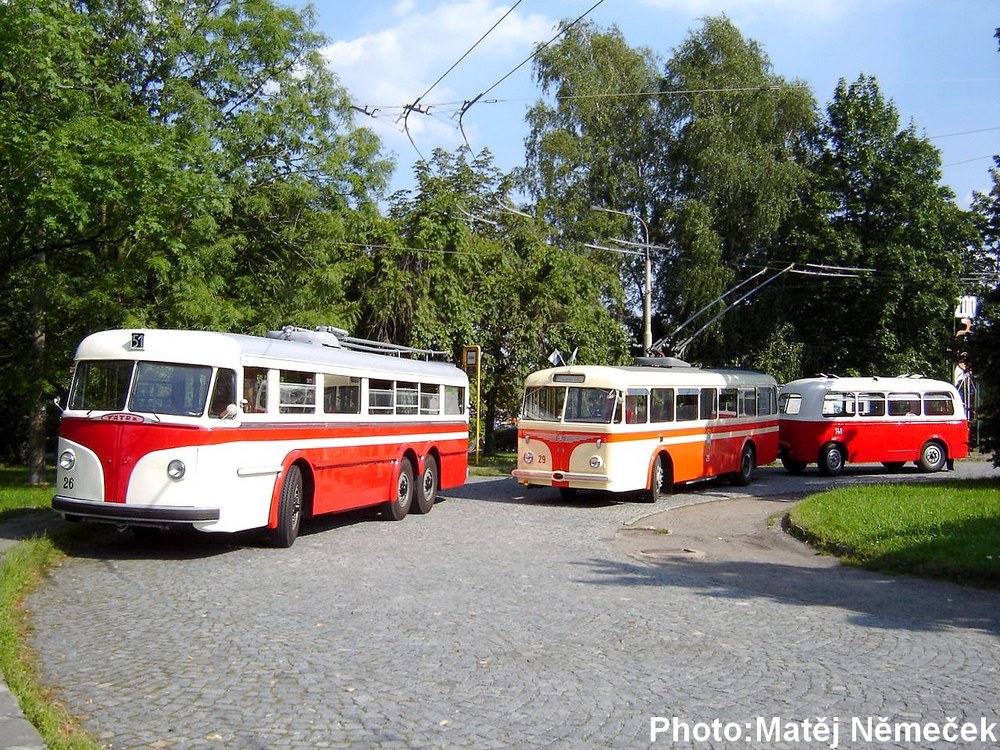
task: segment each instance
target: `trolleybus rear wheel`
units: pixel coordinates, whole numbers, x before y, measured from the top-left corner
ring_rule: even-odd
[[[818,463],[820,472],[826,476],[837,476],[842,472],[845,461],[844,449],[839,445],[835,443],[828,443],[820,451]]]
[[[420,514],[430,513],[436,500],[438,481],[438,469],[437,460],[432,454],[426,458],[424,470],[417,484],[415,502],[412,507],[413,511]]]
[[[921,449],[918,465],[922,472],[937,472],[943,469],[947,460],[946,452],[942,444],[933,440],[925,443]]]
[[[396,480],[396,497],[384,504],[385,515],[389,520],[398,521],[402,520],[409,512],[415,494],[414,470],[411,462],[407,457],[401,460]]]

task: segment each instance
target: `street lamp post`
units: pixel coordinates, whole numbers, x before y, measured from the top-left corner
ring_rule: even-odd
[[[643,297],[643,354],[648,355],[652,347],[651,316],[651,264],[648,225],[638,214],[612,209],[597,205],[590,205],[592,210],[625,216],[635,219],[639,222],[643,230],[645,271],[645,287]]]

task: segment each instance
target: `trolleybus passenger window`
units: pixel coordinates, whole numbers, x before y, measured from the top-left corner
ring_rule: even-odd
[[[131,409],[137,411],[182,416],[201,416],[204,412],[207,401],[212,368],[205,366],[196,366],[161,363],[139,362],[136,369],[135,383],[131,400]]]
[[[881,393],[858,393],[858,414],[864,417],[881,417],[886,415],[886,402],[885,395]]]
[[[890,393],[888,397],[888,412],[889,416],[919,416],[921,413],[921,402],[919,394],[911,393]]]
[[[721,389],[719,396],[719,417],[726,419],[731,418],[736,418],[738,415],[738,393],[737,389]]]
[[[739,393],[740,403],[740,416],[757,416],[757,397],[755,389],[749,389],[740,389]]]
[[[648,392],[643,389],[629,389],[626,396],[625,403],[626,424],[641,424],[647,422],[648,400]]]
[[[133,361],[94,361],[77,363],[68,404],[69,409],[104,411],[119,411],[125,408],[128,389],[134,365]]]
[[[794,415],[800,413],[802,399],[801,394],[793,393],[784,393],[779,395],[779,413],[784,414]]]
[[[419,410],[419,391],[416,383],[397,382],[396,385],[396,399],[395,410],[397,414],[404,414],[406,415],[417,414]]]
[[[828,417],[849,416],[854,416],[855,412],[855,399],[854,394],[834,392],[829,392],[824,397],[822,412],[823,415]]]
[[[777,390],[773,387],[762,387],[757,389],[757,414],[761,416],[777,414]]]
[[[229,406],[236,403],[236,372],[230,369],[220,368],[217,372],[215,385],[213,389],[208,417],[219,419],[226,416]]]
[[[651,390],[650,409],[650,422],[672,422],[674,417],[674,393],[673,389],[667,388],[655,388]]]
[[[350,414],[358,414],[360,410],[360,378],[340,375],[327,374],[323,375],[323,409],[325,413]]]
[[[430,384],[420,384],[419,388],[420,392],[420,414],[431,415],[435,415],[440,413],[440,390],[439,386]]]
[[[617,391],[607,388],[587,388],[569,387],[567,391],[564,421],[570,422],[610,424],[614,416],[617,402]]]
[[[676,403],[676,417],[678,421],[688,421],[698,419],[699,389],[678,389]]]
[[[268,372],[266,368],[254,367],[244,367],[243,395],[243,408],[245,413],[266,413],[267,405],[266,395],[267,391],[266,385]]]
[[[718,394],[715,388],[703,388],[700,393],[699,408],[700,419],[714,419],[718,417],[718,405],[717,407]]]
[[[947,416],[956,414],[951,394],[944,392],[930,392],[925,394],[923,400],[924,414],[930,416]]]
[[[394,385],[392,381],[376,380],[370,380],[369,385],[368,394],[369,412],[379,414],[391,414],[394,410]]]
[[[281,370],[279,374],[279,413],[314,413],[316,404],[315,374],[311,373]]]
[[[460,386],[446,386],[444,388],[444,413],[447,415],[460,415],[465,413],[465,389]]]

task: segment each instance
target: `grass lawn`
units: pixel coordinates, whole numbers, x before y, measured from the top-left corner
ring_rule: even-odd
[[[1000,589],[1000,480],[986,479],[960,482],[935,482],[922,484],[874,485],[843,488],[811,496],[794,507],[789,515],[793,530],[812,544],[841,556],[845,562],[880,571],[905,573],[941,578]]]

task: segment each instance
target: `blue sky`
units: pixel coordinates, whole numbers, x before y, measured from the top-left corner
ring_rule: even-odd
[[[1000,25],[1000,4],[995,0],[604,0],[586,16],[605,29],[616,24],[630,45],[647,47],[666,60],[706,15],[726,14],[744,34],[760,43],[780,76],[808,83],[820,108],[827,106],[839,78],[854,81],[861,73],[877,76],[883,95],[895,102],[903,124],[914,121],[920,134],[930,138],[942,153],[943,183],[952,188],[960,205],[968,206],[973,190],[989,191],[991,155],[1000,153],[1000,55],[994,33]],[[454,149],[464,142],[455,117],[464,102],[498,85],[466,112],[461,122],[473,151],[489,148],[504,171],[523,163],[526,109],[540,97],[529,61],[500,84],[500,80],[532,54],[533,44],[551,39],[559,19],[576,19],[599,0],[523,0],[462,62],[457,62],[517,1],[488,0],[329,0],[315,2],[318,29],[332,40],[324,54],[357,105],[375,116],[358,115],[357,123],[372,127],[397,162],[393,188],[411,187],[413,163],[436,148]],[[403,106],[419,99],[429,114],[411,113],[407,121],[410,141],[399,118]]]

